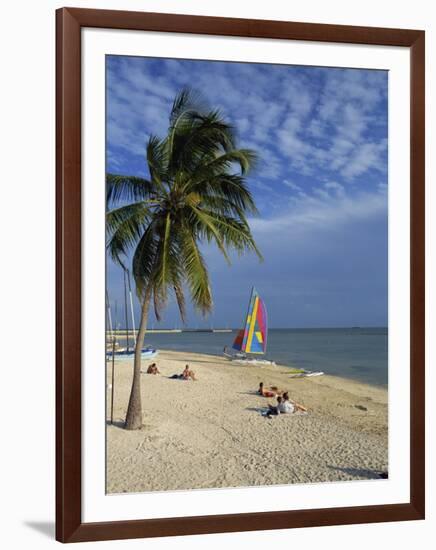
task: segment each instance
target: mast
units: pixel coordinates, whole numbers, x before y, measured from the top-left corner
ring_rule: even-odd
[[[253,288],[250,300],[249,311],[247,317],[243,340],[241,348],[243,352],[254,354],[264,354],[266,350],[266,342],[267,324],[265,312],[266,312],[264,302],[254,287]]]
[[[132,328],[134,343],[136,347],[136,334],[135,323],[134,312],[132,294],[131,287],[130,274],[128,268],[127,271],[127,278],[129,290],[130,304],[131,312],[132,324]]]
[[[252,287],[251,294],[248,303],[247,312],[244,318],[243,328],[238,331],[236,336],[232,347],[237,350],[245,353],[245,349],[246,341],[248,333],[248,318],[250,314],[252,300],[254,291],[254,287]]]
[[[264,301],[262,299],[262,305],[264,313],[265,318],[265,322],[264,341],[264,352],[266,355],[267,350],[268,336],[268,313],[266,305]]]
[[[256,287],[252,286],[250,297],[248,304],[247,313],[245,318],[243,339],[241,347],[241,351],[246,352],[246,348],[249,330],[250,324],[250,320],[253,312],[252,311],[254,303],[255,292],[255,288]]]
[[[112,344],[112,370],[111,377],[112,381],[111,388],[111,423],[113,426],[113,421],[114,401],[114,396],[115,374],[115,370],[114,372],[115,364],[115,339],[114,337]]]
[[[106,300],[107,316],[110,334],[112,340],[114,340],[114,333],[113,329],[111,311],[109,299],[108,292],[106,289]]]
[[[124,274],[124,301],[126,332],[126,342],[127,353],[129,353],[129,337],[128,318],[127,297],[127,277],[126,270],[127,269],[123,268]]]

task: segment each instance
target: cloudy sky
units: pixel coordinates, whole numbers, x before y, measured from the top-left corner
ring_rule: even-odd
[[[251,220],[252,231],[265,259],[262,264],[253,256],[235,258],[230,268],[216,249],[209,247],[205,252],[211,276],[215,307],[211,318],[203,320],[190,311],[188,326],[240,326],[245,312],[251,286],[255,286],[266,301],[271,327],[310,327],[387,326],[387,108],[388,74],[384,71],[308,67],[107,56],[107,171],[148,177],[144,154],[149,134],[165,136],[168,126],[168,117],[175,94],[186,85],[196,89],[236,127],[239,146],[255,149],[260,158],[259,166],[248,177],[261,217]],[[123,302],[123,272],[108,261],[108,289],[113,310],[116,301],[120,312]],[[170,303],[161,326],[180,325],[175,305]],[[118,323],[124,326],[120,313]]]

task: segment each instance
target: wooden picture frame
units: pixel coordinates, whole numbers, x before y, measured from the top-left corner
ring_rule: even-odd
[[[56,263],[56,399],[56,540],[63,542],[72,542],[273,529],[359,523],[398,521],[423,519],[425,506],[424,387],[424,141],[424,67],[425,39],[423,31],[223,18],[69,8],[61,8],[56,12],[56,193],[57,258]],[[410,502],[400,504],[221,515],[91,523],[82,523],[81,424],[81,105],[81,29],[87,27],[138,30],[294,40],[410,47],[411,79],[411,141],[410,145],[411,187],[411,332],[410,457]]]

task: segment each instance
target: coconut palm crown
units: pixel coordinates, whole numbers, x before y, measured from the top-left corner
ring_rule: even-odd
[[[246,215],[258,213],[245,177],[256,160],[252,150],[236,148],[234,129],[223,118],[219,111],[208,109],[192,91],[184,89],[176,96],[170,113],[168,135],[162,139],[151,135],[145,151],[149,174],[148,178],[107,173],[107,251],[114,261],[124,267],[132,252],[133,256],[131,268],[142,309],[135,353],[133,381],[125,425],[129,430],[142,427],[142,416],[140,386],[141,350],[146,330],[149,311],[151,304],[158,321],[171,294],[175,297],[182,320],[186,320],[186,306],[185,291],[188,291],[194,307],[204,315],[211,311],[213,302],[207,266],[201,250],[202,243],[215,243],[229,264],[229,251],[233,250],[240,254],[251,251],[261,257],[250,230]]]

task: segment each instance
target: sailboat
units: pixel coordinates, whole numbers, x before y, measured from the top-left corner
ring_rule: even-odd
[[[232,346],[232,351],[225,347],[223,353],[230,360],[239,364],[256,365],[275,365],[276,362],[251,356],[248,354],[257,355],[263,355],[266,353],[268,328],[267,323],[267,312],[265,304],[253,286],[252,290],[245,322],[244,328],[238,332]]]
[[[136,335],[134,311],[133,306],[133,302],[130,279],[130,275],[128,270],[124,268],[124,287],[126,332],[127,348],[120,348],[117,342],[114,343],[115,335],[112,324],[112,319],[108,292],[106,291],[107,314],[108,316],[110,337],[113,344],[112,346],[107,346],[106,355],[108,360],[114,355],[114,360],[130,358],[133,358],[135,354],[134,348],[130,349],[129,346],[129,334],[127,310],[127,284],[130,299],[130,303],[132,326],[132,332],[135,346],[136,344]],[[141,353],[141,358],[152,359],[158,355],[158,350],[150,346],[142,348]]]
[[[116,349],[114,354],[115,356],[115,360],[119,360],[133,358],[135,354],[135,350],[128,350],[124,348]],[[157,356],[159,352],[155,349],[151,347],[146,347],[141,349],[141,357],[145,359],[151,359]],[[112,358],[113,352],[109,348],[106,353],[108,359]]]

